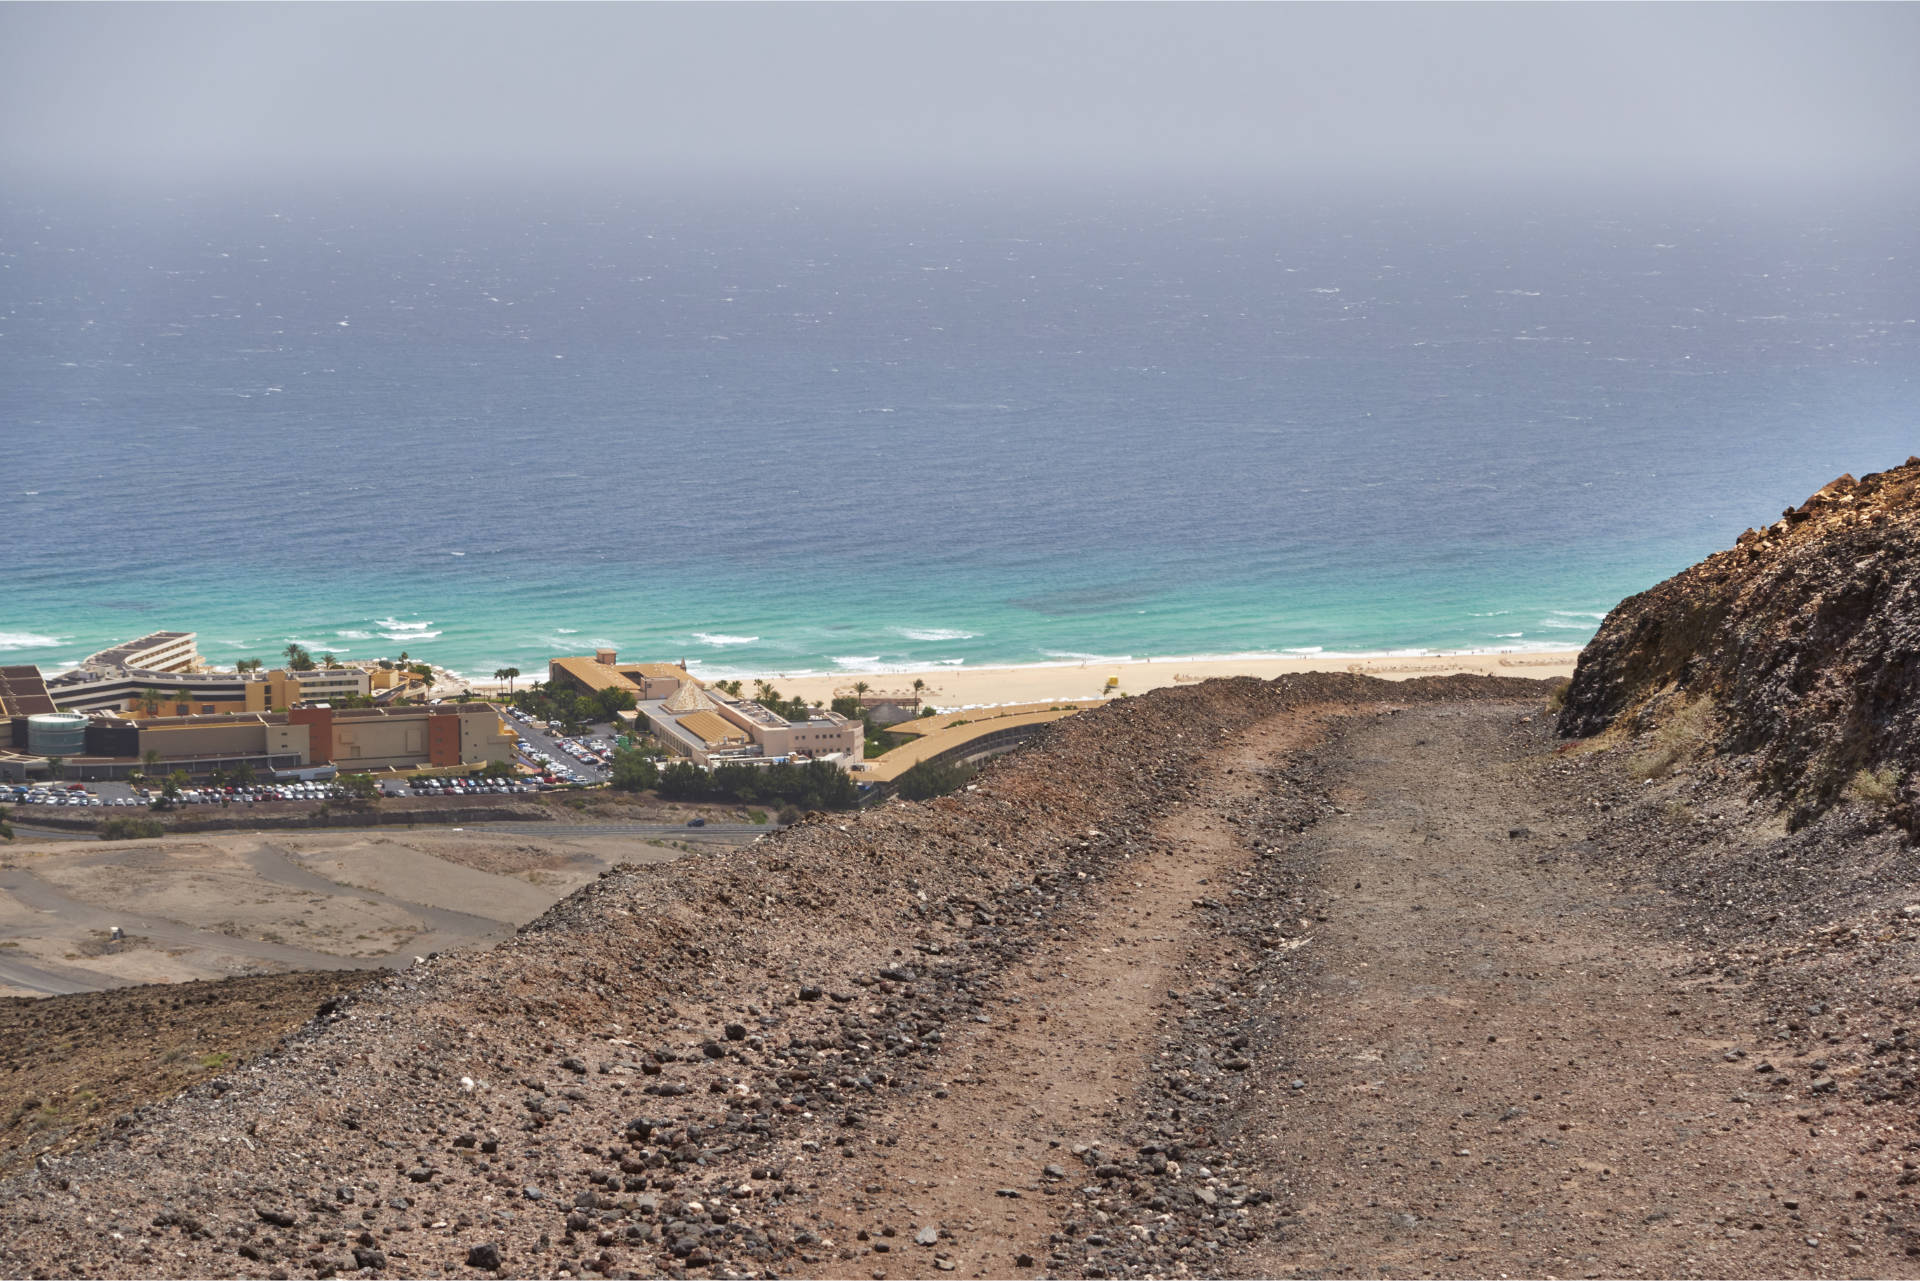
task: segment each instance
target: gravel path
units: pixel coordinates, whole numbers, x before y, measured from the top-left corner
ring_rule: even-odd
[[[1631,893],[1580,865],[1577,831],[1542,806],[1537,740],[1506,708],[1457,706],[1419,709],[1357,728],[1330,782],[1348,811],[1312,829],[1289,855],[1303,894],[1322,914],[1304,973],[1272,1011],[1297,1089],[1246,1118],[1252,1161],[1280,1178],[1289,1214],[1239,1264],[1253,1275],[1913,1275],[1903,1240],[1877,1230],[1842,1162],[1845,1152],[1872,1144],[1872,1125],[1859,1111],[1804,1092],[1820,1071],[1798,1063],[1788,1088],[1774,1090],[1753,1046],[1755,1014],[1736,986],[1679,978],[1681,959],[1660,929],[1666,908],[1657,894]]]

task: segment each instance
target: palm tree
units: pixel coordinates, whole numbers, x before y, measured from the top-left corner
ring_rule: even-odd
[[[756,679],[754,683],[756,692],[756,700],[764,703],[774,701],[777,697],[777,692],[766,679]]]
[[[507,677],[507,668],[503,667],[494,670],[493,676],[496,681],[506,681]]]
[[[927,685],[924,679],[917,678],[912,682],[912,687],[915,697],[916,705],[923,701],[925,693],[927,689]]]
[[[235,666],[238,673],[245,675],[258,672],[262,666],[262,661],[256,658],[237,660]]]
[[[157,776],[158,767],[162,758],[159,749],[149,748],[142,754],[143,772],[150,778]]]
[[[166,696],[162,690],[150,687],[142,691],[139,700],[149,716],[154,716],[158,714],[159,706]]]
[[[48,768],[50,778],[57,780],[63,777],[64,767],[64,758],[60,756],[51,756],[47,758]]]
[[[509,695],[511,696],[513,692],[513,682],[521,673],[519,669],[510,666],[503,669],[509,688]]]
[[[856,681],[853,686],[856,698],[857,699],[864,701],[864,697],[871,687],[866,681]]]
[[[321,662],[323,666],[329,669],[340,667],[333,653],[329,652],[321,655]]]

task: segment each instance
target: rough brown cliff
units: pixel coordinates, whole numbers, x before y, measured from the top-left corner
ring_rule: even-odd
[[[1585,737],[1619,726],[1638,732],[1682,724],[1697,726],[1701,741],[1784,801],[1797,827],[1852,790],[1874,791],[1898,824],[1915,827],[1910,781],[1920,757],[1920,458],[1909,458],[1903,466],[1857,479],[1844,474],[1765,529],[1748,529],[1733,546],[1615,607],[1581,658],[1557,726],[1563,735]]]

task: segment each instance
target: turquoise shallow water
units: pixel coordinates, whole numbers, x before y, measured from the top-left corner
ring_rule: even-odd
[[[602,644],[723,674],[1077,661],[1081,657],[1553,647],[1584,642],[1610,605],[1708,553],[1840,473],[1896,464],[1912,451],[1920,308],[1913,211],[1900,205],[1753,214],[1754,204],[1647,197],[1631,207],[1296,197],[1262,192],[1082,197],[981,193],[890,199],[345,194],[104,199],[44,191],[11,199],[0,222],[10,301],[0,325],[1,510],[12,533],[0,570],[0,661],[58,665],[156,627],[197,630],[210,658],[270,657],[291,640],[350,658],[409,652],[476,675]]]

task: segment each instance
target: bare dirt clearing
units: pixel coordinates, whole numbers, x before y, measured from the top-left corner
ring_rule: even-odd
[[[679,858],[678,850],[605,835],[568,836],[558,827],[553,837],[454,830],[207,834],[127,842],[19,841],[0,849],[0,996],[79,992],[132,984],[405,962],[415,955],[497,941],[612,865]],[[127,937],[110,939],[115,926]]]

